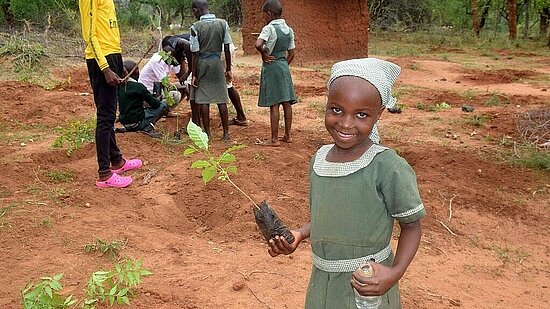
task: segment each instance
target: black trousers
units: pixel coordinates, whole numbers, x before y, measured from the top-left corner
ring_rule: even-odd
[[[110,167],[112,163],[119,163],[122,159],[122,155],[117,145],[115,137],[114,126],[116,115],[118,96],[118,87],[113,87],[108,85],[103,73],[99,67],[95,59],[87,59],[86,61],[96,107],[96,114],[97,118],[96,125],[95,137],[97,157],[99,169],[98,168],[99,177],[108,176],[111,172]],[[121,54],[111,54],[106,56],[107,61],[111,70],[120,76],[123,74],[123,64]]]

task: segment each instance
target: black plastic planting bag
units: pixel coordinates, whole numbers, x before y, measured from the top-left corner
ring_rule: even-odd
[[[289,244],[292,244],[295,240],[293,235],[276,213],[272,208],[271,209],[265,200],[259,206],[260,209],[254,207],[254,212],[255,220],[264,238],[268,241],[278,235],[284,237]]]

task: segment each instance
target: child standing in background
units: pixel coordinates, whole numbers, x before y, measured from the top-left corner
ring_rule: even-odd
[[[303,240],[310,237],[313,254],[313,266],[307,293],[305,309],[357,308],[354,291],[363,296],[382,296],[380,309],[401,308],[398,282],[415,256],[421,238],[421,227],[420,220],[426,213],[418,191],[415,173],[406,161],[389,148],[374,143],[369,137],[376,122],[386,107],[394,105],[395,99],[390,92],[401,69],[395,64],[374,58],[341,61],[333,66],[328,85],[328,95],[325,116],[325,126],[335,143],[321,147],[312,159],[310,167],[310,223],[292,232],[296,240],[290,245],[281,235],[269,240],[269,255],[291,254]],[[390,245],[394,220],[398,221],[401,230],[395,257]],[[368,278],[356,270],[369,261],[374,271],[374,277]]]
[[[204,131],[210,136],[210,128],[209,105],[214,103],[218,105],[223,131],[222,141],[229,141],[229,124],[227,104],[228,96],[226,84],[232,81],[231,62],[231,57],[229,47],[231,40],[228,24],[225,20],[216,18],[215,15],[209,13],[209,8],[207,0],[192,0],[192,6],[193,14],[199,20],[191,26],[190,46],[192,54],[192,86],[190,99],[200,106],[199,111]],[[222,49],[222,45],[225,56],[225,75],[224,72],[224,67],[220,61]]]
[[[262,7],[263,16],[267,24],[262,30],[255,44],[255,48],[261,53],[263,63],[261,72],[260,91],[259,95],[258,106],[263,107],[270,107],[271,141],[266,145],[273,146],[280,146],[278,135],[279,119],[279,105],[283,106],[285,129],[285,134],[280,140],[291,143],[291,138],[290,133],[292,122],[292,104],[296,103],[296,97],[289,68],[289,65],[294,58],[295,54],[294,32],[281,17],[282,13],[282,6],[279,0],[266,0]]]

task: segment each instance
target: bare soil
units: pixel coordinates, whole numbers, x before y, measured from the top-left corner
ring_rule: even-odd
[[[65,149],[54,149],[51,145],[58,134],[55,128],[72,119],[84,119],[94,115],[95,109],[85,66],[76,66],[57,73],[68,82],[54,90],[46,91],[33,85],[12,81],[0,81],[0,169],[3,175],[0,185],[0,287],[0,308],[20,308],[20,291],[30,281],[36,282],[42,276],[64,272],[64,292],[81,296],[89,273],[113,265],[108,257],[84,252],[85,244],[97,240],[124,240],[126,244],[120,255],[141,258],[154,275],[145,278],[129,308],[302,308],[311,267],[309,243],[305,243],[291,256],[271,258],[254,221],[250,203],[227,183],[214,182],[205,186],[198,171],[189,168],[194,158],[181,156],[189,140],[184,136],[183,144],[153,139],[138,133],[117,134],[118,143],[127,158],[140,157],[144,162],[144,167],[133,173],[134,184],[127,189],[99,189],[94,186],[97,169],[94,144],[87,144],[68,157]],[[456,63],[425,59],[391,58],[404,68],[396,89],[404,108],[401,114],[384,114],[381,121],[381,136],[384,143],[396,149],[415,169],[428,216],[423,221],[423,239],[415,259],[400,282],[404,308],[550,308],[550,245],[550,177],[549,173],[513,166],[504,154],[511,151],[511,144],[522,141],[516,127],[517,116],[531,110],[549,107],[550,94],[538,84],[517,80],[524,77],[537,78],[541,72],[514,71],[514,79],[504,79],[510,72],[494,75],[492,69],[467,69]],[[292,73],[300,101],[295,105],[292,143],[273,148],[256,145],[270,136],[268,110],[256,107],[259,67],[257,56],[237,58],[234,76],[250,123],[248,127],[231,126],[232,141],[249,146],[236,152],[239,171],[232,179],[257,201],[267,200],[289,227],[297,227],[308,221],[308,164],[317,147],[332,142],[322,123],[329,67],[294,67]],[[222,143],[217,113],[213,112],[213,149],[218,152],[229,145]],[[443,102],[450,104],[450,109],[438,112],[416,109],[418,103],[435,104]],[[55,182],[49,174],[67,170],[75,176],[66,182]],[[176,118],[169,118],[160,123],[160,128],[170,134],[176,129]],[[178,125],[188,122],[190,108],[182,103]],[[474,105],[476,111],[467,114],[460,109],[462,104]],[[471,122],[474,114],[487,121],[477,126]],[[499,104],[488,106],[486,102],[497,93]],[[511,61],[519,68],[525,59],[517,55]],[[539,69],[543,70],[546,62],[541,58]]]

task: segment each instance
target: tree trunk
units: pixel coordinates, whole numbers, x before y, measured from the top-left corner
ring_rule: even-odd
[[[489,11],[491,4],[491,0],[489,0],[485,5],[483,8],[481,15],[480,22],[480,31],[485,26]]]
[[[550,8],[548,7],[546,7],[542,9],[540,15],[540,27],[539,36],[542,38],[546,37],[548,30],[550,14]]]
[[[523,38],[526,39],[529,37],[529,25],[530,21],[529,10],[529,0],[524,0],[524,10],[525,22],[523,32]]]
[[[479,37],[481,28],[480,24],[479,11],[478,4],[478,0],[470,0],[471,7],[472,27],[476,37]]]
[[[517,38],[516,16],[516,0],[507,0],[508,14],[508,21],[509,35],[509,39],[514,40]]]

